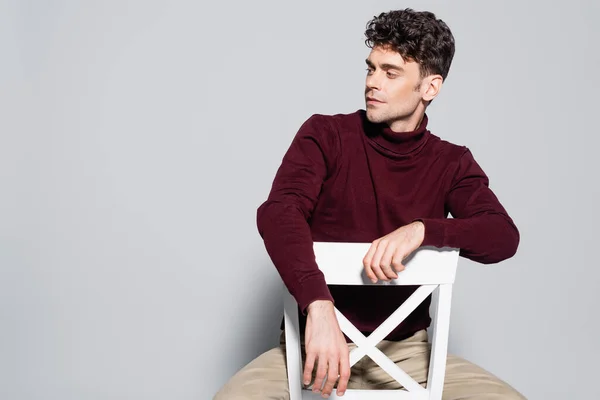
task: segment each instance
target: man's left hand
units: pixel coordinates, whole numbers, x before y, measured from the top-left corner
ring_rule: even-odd
[[[424,224],[420,221],[417,221],[401,227],[385,236],[374,241],[363,260],[363,264],[368,277],[375,284],[379,278],[384,281],[389,281],[398,277],[396,272],[400,272],[405,269],[402,261],[406,258],[422,244],[424,238],[425,228]]]

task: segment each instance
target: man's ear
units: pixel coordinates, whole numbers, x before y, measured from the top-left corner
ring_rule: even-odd
[[[443,84],[443,79],[441,75],[431,75],[425,78],[422,83],[421,88],[422,96],[423,100],[429,102],[435,98],[439,93]]]

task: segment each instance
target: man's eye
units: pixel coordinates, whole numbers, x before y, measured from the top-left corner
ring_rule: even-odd
[[[368,68],[365,70],[369,73],[373,72],[372,71],[372,69]]]
[[[398,75],[391,73],[388,72],[387,75],[389,78],[393,78],[392,79],[397,77]]]

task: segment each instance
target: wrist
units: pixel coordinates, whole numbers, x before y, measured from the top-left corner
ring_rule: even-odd
[[[416,234],[416,236],[418,239],[419,245],[424,241],[425,233],[425,225],[423,221],[419,220],[412,222],[414,226]]]
[[[332,302],[329,300],[316,300],[314,301],[308,305],[307,309],[308,313],[326,311],[333,310],[334,307]]]

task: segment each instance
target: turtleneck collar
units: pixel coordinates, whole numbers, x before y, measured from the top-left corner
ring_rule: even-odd
[[[378,150],[392,156],[407,156],[421,149],[429,137],[430,133],[427,129],[428,119],[427,114],[424,115],[418,127],[414,131],[400,132],[395,132],[385,123],[373,123],[368,120],[366,116],[366,111],[361,110],[363,121],[363,128],[370,143]]]

